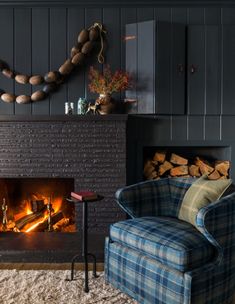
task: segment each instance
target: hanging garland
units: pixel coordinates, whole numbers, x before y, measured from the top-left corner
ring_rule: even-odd
[[[6,92],[0,89],[0,96],[3,101],[7,103],[11,103],[15,101],[20,104],[24,104],[28,103],[32,101],[39,101],[44,99],[50,94],[54,92],[58,89],[61,84],[63,84],[76,66],[82,65],[85,59],[94,48],[95,44],[98,39],[101,45],[99,53],[97,57],[99,63],[104,64],[104,58],[103,54],[104,48],[104,35],[107,33],[104,29],[102,24],[98,23],[94,23],[90,28],[84,29],[79,33],[76,45],[71,49],[70,58],[65,61],[60,67],[58,71],[50,71],[46,73],[44,77],[40,75],[34,75],[30,76],[19,73],[17,73],[9,68],[8,64],[1,60],[0,61],[0,70],[4,76],[10,79],[14,79],[17,83],[22,84],[40,85],[44,84],[42,90],[38,90],[34,92],[31,96],[27,95],[19,95],[17,96],[11,93]]]

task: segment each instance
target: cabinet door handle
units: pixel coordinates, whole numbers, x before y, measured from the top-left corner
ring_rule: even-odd
[[[197,72],[198,68],[196,65],[192,64],[191,64],[189,69],[191,74],[195,74]]]
[[[185,68],[183,64],[181,63],[180,62],[177,66],[178,75],[179,73],[180,75],[184,73]]]

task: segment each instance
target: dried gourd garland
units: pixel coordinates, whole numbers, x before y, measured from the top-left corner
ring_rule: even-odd
[[[59,71],[49,71],[44,77],[40,75],[33,75],[31,76],[25,75],[12,71],[4,61],[0,60],[0,70],[4,76],[10,79],[15,79],[16,83],[24,84],[39,85],[44,84],[44,87],[40,90],[35,91],[31,96],[25,95],[21,95],[17,96],[11,93],[8,93],[0,89],[0,96],[3,101],[7,103],[11,103],[15,101],[20,104],[24,104],[28,103],[32,101],[37,101],[45,99],[49,94],[57,90],[60,84],[65,82],[67,75],[68,77],[75,67],[81,65],[84,61],[86,56],[91,52],[94,47],[95,42],[99,39],[101,44],[100,52],[97,57],[98,58],[98,62],[102,64],[104,62],[103,51],[104,45],[103,40],[103,36],[106,32],[103,28],[102,24],[98,23],[94,23],[91,27],[87,29],[83,29],[78,36],[78,41],[76,45],[71,49],[71,56],[60,66]]]

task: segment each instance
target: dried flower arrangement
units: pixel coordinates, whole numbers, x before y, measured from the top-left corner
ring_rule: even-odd
[[[103,73],[97,70],[92,66],[91,68],[90,66],[89,77],[90,83],[88,87],[91,92],[101,94],[107,95],[108,94],[110,95],[116,92],[119,92],[128,89],[130,86],[130,74],[125,71],[118,70],[113,73],[112,72],[109,65],[105,65]]]

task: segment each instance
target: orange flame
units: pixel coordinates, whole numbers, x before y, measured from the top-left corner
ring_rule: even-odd
[[[39,221],[34,224],[29,228],[25,231],[27,233],[31,231],[36,228],[39,224],[43,223],[48,217],[46,214],[43,219]]]

